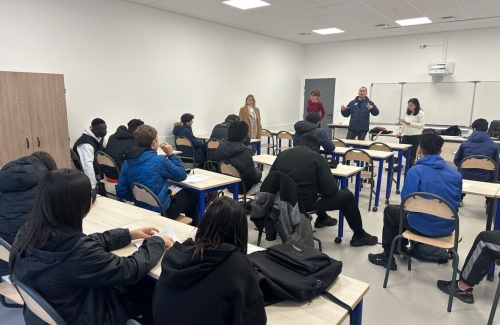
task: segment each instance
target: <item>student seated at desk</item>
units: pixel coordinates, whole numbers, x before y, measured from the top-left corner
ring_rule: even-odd
[[[219,145],[216,154],[216,160],[219,161],[224,160],[229,162],[240,174],[245,185],[246,190],[248,191],[256,184],[260,182],[262,176],[262,172],[260,169],[255,167],[251,152],[247,146],[242,142],[247,138],[248,130],[248,125],[242,121],[236,121],[229,125],[228,133],[228,137],[223,139]],[[239,185],[239,193],[243,193],[243,188]]]
[[[305,208],[309,211],[317,211],[317,218],[314,225],[317,228],[337,225],[337,220],[327,215],[326,211],[341,210],[354,234],[350,242],[351,246],[357,247],[367,245],[373,245],[377,244],[377,237],[369,234],[364,230],[360,211],[353,194],[348,190],[339,190],[326,159],[321,155],[317,151],[319,147],[319,139],[315,134],[308,133],[303,135],[299,146],[284,151],[279,154],[269,172],[279,171],[287,175],[298,185]]]
[[[409,169],[401,193],[401,199],[414,192],[428,192],[439,196],[445,199],[458,211],[462,188],[462,177],[455,169],[448,165],[440,155],[444,140],[436,132],[424,132],[419,138],[419,146],[417,150],[418,160],[413,168]],[[418,235],[433,237],[440,237],[449,235],[454,231],[455,221],[450,219],[449,220],[422,213],[409,213],[403,221],[402,231],[409,230]],[[385,267],[387,266],[392,241],[399,234],[400,216],[400,205],[387,205],[384,211],[384,215],[382,235],[382,245],[384,252],[377,254],[369,254],[368,258],[371,263]],[[392,255],[390,269],[395,271],[397,267],[394,257]],[[403,248],[409,243],[404,237],[400,242]]]
[[[12,161],[3,166],[0,172],[0,238],[12,245],[17,232],[29,217],[29,215],[33,208],[38,185],[44,175],[53,170],[57,169],[56,163],[53,158],[48,152],[38,151],[30,155]],[[7,262],[0,260],[0,276],[9,274],[9,270]]]
[[[216,139],[220,141],[224,138],[228,138],[228,133],[229,127],[233,122],[238,121],[239,121],[239,116],[234,114],[229,114],[231,115],[228,115],[223,123],[218,124],[214,127],[210,136],[210,139]],[[209,160],[216,160],[215,156],[215,150],[211,149],[213,150],[207,148],[207,156]],[[250,138],[247,136],[245,140],[242,142],[246,145],[250,145]]]
[[[148,125],[143,125],[138,127],[134,134],[138,147],[133,147],[126,153],[125,160],[116,189],[116,193],[118,197],[132,202],[132,195],[130,191],[130,185],[135,182],[139,183],[147,187],[158,197],[162,204],[168,218],[176,219],[182,212],[193,220],[192,225],[197,225],[197,219],[198,197],[196,193],[185,190],[181,190],[173,196],[170,196],[168,186],[168,179],[179,182],[185,180],[187,176],[183,165],[179,158],[174,154],[171,146],[166,143],[158,144],[158,138],[156,129]],[[159,208],[142,202],[138,202],[138,206],[154,211],[159,212]],[[157,152],[159,145],[168,157],[159,156]]]
[[[457,167],[461,161],[466,158],[475,155],[480,155],[492,158],[498,165],[499,161],[499,147],[490,137],[487,131],[488,129],[488,121],[484,119],[477,119],[472,123],[473,133],[469,136],[467,140],[462,143],[456,153],[454,159],[454,163]],[[467,169],[458,169],[464,179],[484,182],[488,182],[492,180],[493,176],[492,172],[482,169],[467,168]],[[465,194],[462,194],[462,201],[465,196]],[[461,206],[463,205],[463,201],[460,202]]]
[[[326,151],[332,152],[335,150],[335,146],[332,141],[328,137],[325,131],[320,128],[320,116],[318,112],[311,112],[306,115],[305,121],[299,121],[294,125],[295,133],[293,140],[293,146],[299,146],[301,137],[307,133],[311,133],[315,135],[319,138],[320,142],[320,146]]]
[[[194,149],[195,162],[202,168],[206,160],[206,153],[204,153],[204,147],[201,141],[197,139],[194,135],[192,130],[192,126],[194,122],[194,115],[188,113],[181,115],[181,122],[175,122],[173,130],[173,134],[176,138],[181,136],[187,138],[192,142],[193,148],[185,146],[177,146],[176,149],[182,151],[182,156],[193,157],[193,151]]]
[[[229,325],[264,325],[267,321],[262,294],[252,264],[246,259],[248,235],[247,217],[241,206],[229,197],[220,197],[211,203],[198,227],[194,240],[188,239],[182,243],[176,242],[165,254],[161,263],[162,272],[156,285],[153,301],[154,325],[174,324],[179,325],[197,325],[206,324]]]
[[[77,324],[125,324],[128,318],[136,317],[137,313],[128,305],[124,308],[126,295],[121,295],[115,290],[115,286],[131,286],[129,290],[140,290],[132,286],[142,279],[159,262],[166,247],[170,247],[173,243],[169,237],[150,236],[158,229],[150,227],[135,230],[119,229],[88,235],[82,233],[82,221],[91,209],[90,180],[78,170],[60,169],[47,173],[39,183],[32,216],[19,231],[10,252],[10,268],[16,279],[22,280],[38,292],[58,313],[68,325]],[[133,239],[147,238],[133,255],[126,257],[120,257],[110,252],[128,246]],[[27,325],[45,324],[27,308],[24,308],[24,318]]]

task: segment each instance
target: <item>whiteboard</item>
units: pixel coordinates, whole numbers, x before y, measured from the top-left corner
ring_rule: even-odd
[[[401,92],[402,84],[389,84],[378,83],[380,84],[373,83],[370,95],[368,96],[375,104],[379,110],[379,115],[375,116],[370,116],[370,122],[375,123],[387,123],[394,124],[398,122],[397,119],[399,116],[400,105],[401,99]]]
[[[449,125],[470,126],[470,116],[472,109],[472,103],[474,92],[474,84],[470,82],[460,83],[431,83],[409,83],[404,85],[403,90],[403,108],[406,112],[407,101],[411,98],[416,98],[420,101],[421,109],[425,112],[426,124]]]
[[[483,118],[490,122],[493,120],[500,120],[500,104],[497,104],[496,98],[500,93],[500,81],[484,82],[485,81],[477,83],[475,97],[472,119],[471,122],[479,118]]]

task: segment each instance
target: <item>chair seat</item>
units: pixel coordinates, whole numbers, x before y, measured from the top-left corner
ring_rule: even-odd
[[[192,222],[192,218],[182,215],[180,215],[180,216],[176,218],[176,222],[177,221],[184,224],[190,224]]]
[[[109,181],[105,179],[98,180],[100,181],[98,182],[102,183],[116,186],[117,184],[117,183]]]
[[[0,295],[2,295],[6,298],[20,305],[23,305],[24,303],[21,297],[18,292],[13,285],[5,281],[0,283]]]
[[[277,147],[277,150],[286,150],[294,147],[284,146],[280,146],[282,147]]]
[[[275,146],[272,144],[261,144],[261,147],[267,147],[272,148]]]
[[[372,176],[371,172],[367,171],[361,171],[361,178],[368,179],[372,178]],[[377,174],[375,171],[373,174],[373,177],[376,177],[377,175]]]
[[[417,235],[408,230],[402,234],[403,237],[413,241],[415,241],[433,246],[448,249],[454,248],[454,236],[455,236],[454,232],[448,236],[438,237],[429,237]],[[463,236],[462,234],[459,234],[459,242],[462,240]]]

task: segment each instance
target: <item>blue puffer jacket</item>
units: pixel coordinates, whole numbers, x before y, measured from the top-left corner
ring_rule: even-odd
[[[370,114],[376,117],[379,113],[379,110],[375,104],[366,96],[363,101],[359,101],[359,96],[356,96],[356,98],[348,104],[347,109],[340,113],[345,117],[351,117],[348,130],[352,131],[361,132],[365,132],[369,131],[369,126]],[[366,106],[369,102],[373,107],[370,111]]]
[[[130,185],[135,182],[143,184],[155,193],[162,203],[165,210],[169,209],[170,203],[170,198],[168,194],[168,179],[179,182],[185,180],[187,176],[182,163],[178,157],[174,155],[167,158],[163,156],[159,156],[156,151],[150,149],[138,148],[145,150],[138,157],[129,159],[128,160],[126,155],[126,160],[122,168],[118,183],[116,187],[116,192],[118,197],[127,200],[132,201],[130,189]],[[138,202],[138,206],[154,211],[159,212],[159,208],[143,203]]]
[[[458,211],[459,204],[461,200],[462,186],[462,177],[455,169],[447,165],[443,158],[438,155],[429,155],[417,161],[415,166],[410,169],[407,173],[401,195],[401,199],[412,193],[417,192],[428,192],[440,196],[446,200]],[[455,221],[421,213],[408,213],[408,222],[411,227],[428,236],[435,237],[443,236],[451,234],[454,229]]]
[[[456,166],[465,158],[475,155],[480,155],[490,157],[498,164],[499,162],[499,148],[497,144],[492,141],[487,131],[475,131],[470,135],[468,139],[461,144],[455,155],[454,162]],[[491,181],[491,172],[486,170],[470,168],[472,169],[461,169],[458,170],[462,175],[463,179],[478,181]]]
[[[326,151],[332,152],[336,149],[333,143],[326,134],[326,132],[313,123],[308,121],[300,121],[294,124],[294,128],[296,132],[293,138],[293,146],[296,147],[300,145],[300,140],[303,135],[307,133],[311,133],[319,137],[320,142],[320,146]]]
[[[202,142],[195,137],[192,130],[191,126],[189,126],[181,122],[174,123],[173,134],[176,137],[180,137],[180,136],[188,138],[192,143],[195,150],[195,158],[196,162],[204,164],[205,160],[202,149]],[[176,149],[182,151],[182,155],[192,157],[193,153],[191,148],[186,146],[176,146]]]

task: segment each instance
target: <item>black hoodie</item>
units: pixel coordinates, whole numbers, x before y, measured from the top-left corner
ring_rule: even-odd
[[[203,259],[193,257],[193,249],[188,248],[194,244],[193,239],[188,239],[182,244],[177,242],[166,252],[162,261],[162,272],[156,286],[153,301],[153,316],[155,325],[173,324],[178,325],[202,325],[206,324],[229,325],[259,325],[266,324],[267,320],[265,312],[263,296],[258,284],[253,267],[243,254],[238,251],[235,246],[223,243],[218,249],[203,249]]]
[[[108,138],[108,142],[106,146],[105,151],[116,163],[118,165],[118,169],[121,170],[123,164],[125,159],[125,155],[130,148],[137,146],[133,133],[128,131],[127,127],[122,125],[123,126],[118,127],[116,132]],[[101,166],[102,170],[108,178],[118,179],[119,175],[118,176],[115,169],[107,166]]]

